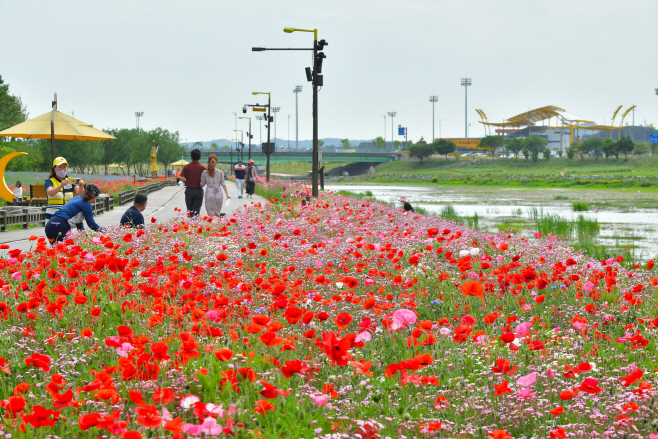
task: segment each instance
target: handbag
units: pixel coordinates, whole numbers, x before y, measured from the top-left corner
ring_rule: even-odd
[[[254,176],[249,176],[247,180],[249,182],[253,182],[255,181],[253,177]]]

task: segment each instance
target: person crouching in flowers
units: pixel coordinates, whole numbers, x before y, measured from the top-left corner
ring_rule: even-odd
[[[84,230],[83,221],[86,221],[89,228],[97,232],[102,228],[95,222],[93,212],[92,204],[100,194],[100,188],[96,184],[90,183],[85,186],[83,195],[76,196],[59,209],[48,221],[45,227],[46,236],[50,242],[54,244],[64,240],[65,236],[73,229]]]
[[[402,196],[398,201],[402,204],[405,212],[410,212],[408,211],[415,212],[413,208],[409,202],[407,201],[406,197]]]

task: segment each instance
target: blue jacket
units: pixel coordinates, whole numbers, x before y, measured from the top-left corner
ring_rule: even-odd
[[[120,222],[121,226],[138,227],[143,227],[145,223],[144,218],[142,214],[135,206],[131,206],[123,215]]]
[[[90,228],[95,231],[101,229],[101,228],[94,220],[92,207],[90,202],[82,200],[84,196],[80,195],[73,198],[58,210],[49,221],[55,221],[59,219],[66,221],[70,225],[71,229],[77,228],[82,230],[84,229],[83,220],[87,223]]]
[[[236,179],[240,179],[243,180],[245,179],[246,171],[246,166],[244,165],[236,164],[234,170]]]

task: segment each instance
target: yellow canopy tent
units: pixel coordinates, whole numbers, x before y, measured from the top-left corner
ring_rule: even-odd
[[[170,164],[169,166],[174,167],[182,167],[190,163],[185,160],[182,159],[180,160]]]

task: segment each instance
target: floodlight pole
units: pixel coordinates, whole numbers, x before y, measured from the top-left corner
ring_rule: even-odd
[[[391,124],[392,122],[391,128],[392,132],[391,139],[392,147],[394,147],[394,143],[393,145],[394,139],[394,117],[396,116],[397,112],[387,112],[388,116],[391,117]]]
[[[438,100],[438,96],[430,96],[430,100],[429,100],[432,104],[432,128],[433,126],[432,135],[432,142],[434,142],[436,138],[435,137],[435,110],[434,108],[435,104]]]
[[[468,132],[467,111],[467,89],[471,84],[471,78],[461,78],[461,85],[465,87],[465,135],[467,139],[468,137]]]
[[[277,130],[276,115],[280,110],[281,107],[274,107],[273,106],[272,111],[274,114],[274,122],[275,128],[274,139],[275,141],[277,137],[276,130]]]

